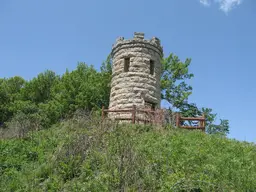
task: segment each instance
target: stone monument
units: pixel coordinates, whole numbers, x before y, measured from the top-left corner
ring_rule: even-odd
[[[111,54],[113,62],[112,71],[112,77],[110,99],[109,110],[124,109],[131,109],[135,105],[137,109],[148,109],[155,110],[160,108],[161,96],[160,80],[161,72],[161,59],[163,55],[163,49],[158,38],[154,37],[149,40],[144,39],[144,33],[140,33],[134,32],[134,38],[126,40],[122,37],[118,38],[113,46]]]

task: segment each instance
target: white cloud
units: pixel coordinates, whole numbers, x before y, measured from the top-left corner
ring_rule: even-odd
[[[205,6],[210,6],[210,2],[211,4],[210,0],[200,0],[200,4],[201,3]]]
[[[240,5],[242,2],[242,0],[217,0],[220,4],[220,9],[226,13],[227,13],[233,8],[236,6]]]
[[[241,4],[243,0],[199,0],[201,4],[203,4],[205,6],[210,6],[211,3],[214,2],[219,4],[220,8],[220,10],[225,11],[223,12],[227,13],[233,9],[235,7]]]

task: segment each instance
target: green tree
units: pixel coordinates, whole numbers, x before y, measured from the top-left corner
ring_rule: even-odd
[[[191,73],[189,73],[189,66],[191,62],[191,59],[187,59],[183,62],[175,55],[171,53],[167,58],[162,59],[162,72],[161,81],[162,99],[168,101],[171,106],[179,110],[184,117],[192,117],[201,116],[204,112],[206,119],[206,131],[210,134],[220,134],[225,135],[229,133],[229,124],[228,120],[220,119],[220,124],[215,124],[217,114],[213,113],[211,108],[205,108],[199,109],[195,103],[188,103],[188,99],[192,92],[192,87],[185,82],[195,76]],[[194,122],[189,123],[193,124]]]
[[[41,119],[40,125],[43,127],[49,127],[53,124],[58,122],[63,118],[64,114],[64,107],[63,103],[59,102],[57,99],[53,99],[45,103],[40,103],[38,106],[39,112],[38,110],[38,114],[40,117],[40,121]]]
[[[106,71],[100,72],[96,71],[93,66],[89,66],[84,63],[79,63],[76,69],[71,72],[67,71],[61,78],[60,83],[56,89],[55,87],[55,99],[58,99],[63,106],[64,113],[73,112],[78,109],[86,109],[90,111],[95,108],[97,109],[104,105],[108,104],[109,94],[109,87],[108,85],[110,81],[110,77],[109,73],[105,72]]]
[[[12,117],[13,113],[13,112],[10,108],[13,102],[20,99],[21,95],[20,93],[24,86],[25,82],[25,81],[23,78],[16,76],[15,77],[0,79],[0,125],[7,121]]]
[[[36,103],[46,102],[46,101],[51,99],[51,91],[54,86],[59,83],[60,76],[59,78],[59,76],[55,74],[55,72],[48,70],[44,71],[46,72],[41,73],[30,81],[26,82],[23,91],[24,100],[30,100]]]
[[[179,58],[175,55],[171,53],[167,58],[163,58],[162,61],[162,70],[161,81],[162,99],[163,99],[169,102],[172,106],[172,107],[179,108],[186,102],[189,96],[192,92],[192,87],[186,83],[186,80],[190,79],[194,76],[191,72],[190,74],[188,68],[189,67],[191,60],[192,59],[186,59],[185,62],[181,62]]]
[[[103,62],[100,69],[101,69],[101,72],[106,73],[110,75],[112,74],[112,58],[110,53],[105,61],[103,61]]]
[[[215,123],[217,118],[217,113],[214,113],[212,112],[213,110],[209,108],[202,108],[201,111],[205,116],[206,118],[206,129],[207,133],[212,134],[218,134],[226,136],[229,132],[229,121],[225,119],[220,119],[220,123],[218,124]]]
[[[101,103],[105,106],[108,106],[109,104],[110,91],[111,87],[112,69],[112,61],[110,53],[107,58],[102,64],[101,69],[102,89],[101,89],[103,97],[103,102]]]

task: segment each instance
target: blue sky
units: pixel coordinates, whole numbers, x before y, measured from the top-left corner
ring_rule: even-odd
[[[194,102],[200,107],[211,107],[218,113],[218,118],[229,119],[231,128],[229,137],[252,142],[256,142],[255,115],[256,76],[254,75],[256,70],[255,60],[256,44],[256,0],[163,0],[159,1],[147,0],[126,0],[122,1],[114,0],[95,0],[91,1],[81,0],[72,1],[68,0],[46,0],[42,1],[26,0],[0,0],[0,77],[21,76],[26,79],[31,79],[48,68],[60,74],[64,73],[67,68],[71,70],[75,68],[79,60],[94,65],[98,69],[111,50],[112,45],[117,37],[122,36],[126,38],[131,38],[134,32],[145,32],[146,39],[155,36],[161,39],[166,57],[171,52],[177,55],[183,60],[188,57],[192,59],[190,70],[196,76],[189,82],[193,87],[193,93],[189,102]]]

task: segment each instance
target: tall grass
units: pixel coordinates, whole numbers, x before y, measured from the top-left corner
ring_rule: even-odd
[[[256,148],[254,144],[240,142],[217,136],[205,134],[199,131],[189,131],[140,125],[120,124],[113,122],[102,122],[96,117],[92,115],[86,116],[77,115],[72,118],[52,127],[47,130],[32,132],[23,138],[11,139],[1,139],[0,144],[0,191],[226,191],[256,191]]]

